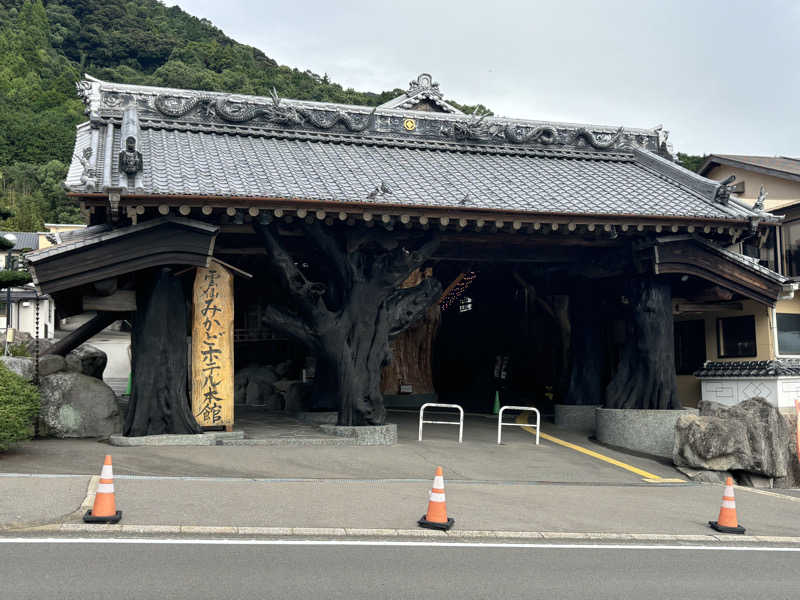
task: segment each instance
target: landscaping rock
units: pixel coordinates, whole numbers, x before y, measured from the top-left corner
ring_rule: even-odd
[[[67,370],[79,373],[102,380],[104,370],[107,364],[107,357],[106,353],[95,346],[85,343],[70,352],[65,358]]]
[[[307,411],[310,405],[311,385],[300,381],[289,382],[285,395],[285,410],[291,412],[300,412]]]
[[[33,381],[34,375],[34,362],[32,358],[4,356],[0,356],[0,359],[9,370],[19,375],[29,382]]]
[[[788,427],[787,444],[788,461],[787,468],[787,476],[775,479],[772,485],[776,488],[795,488],[800,487],[800,460],[798,460],[796,436],[797,428],[797,419],[796,415],[784,415]]]
[[[66,362],[63,356],[52,354],[46,354],[39,359],[39,371],[40,377],[52,374],[66,369]]]
[[[692,482],[713,483],[725,483],[727,477],[732,475],[725,471],[717,471],[698,469],[680,466],[676,466],[676,469],[688,477]]]
[[[33,357],[35,353],[35,338],[27,332],[17,331],[15,334],[15,339],[14,344],[22,345],[30,357]],[[39,355],[41,356],[47,352],[52,347],[54,343],[52,340],[39,337]]]
[[[234,381],[235,392],[234,397],[235,404],[252,405],[262,406],[269,410],[280,410],[282,406],[282,397],[275,392],[274,383],[280,378],[274,366],[252,366],[241,369],[235,374]]]
[[[712,402],[701,401],[698,406],[699,415],[682,415],[676,423],[673,459],[674,465],[706,470],[723,471],[738,470],[768,477],[783,477],[787,475],[788,454],[786,441],[789,436],[787,423],[776,407],[762,398],[751,398],[731,407]]]
[[[117,400],[112,389],[99,379],[75,372],[60,372],[40,378],[40,394],[39,435],[63,438],[72,437],[106,437],[122,431],[122,420]]]
[[[764,489],[769,489],[774,487],[774,478],[758,475],[744,471],[736,471],[733,475],[738,485]]]

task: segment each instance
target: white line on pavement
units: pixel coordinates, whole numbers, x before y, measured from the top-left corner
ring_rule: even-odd
[[[274,540],[202,539],[96,538],[0,538],[0,544],[118,544],[141,545],[234,545],[279,546],[359,546],[422,547],[485,548],[541,549],[622,550],[640,551],[645,550],[701,551],[800,552],[800,547],[713,546],[705,545],[578,544],[503,543],[452,542],[385,541],[349,540]]]

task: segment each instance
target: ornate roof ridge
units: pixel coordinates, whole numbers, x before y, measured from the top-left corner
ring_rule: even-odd
[[[77,86],[79,95],[84,101],[91,122],[96,125],[120,119],[125,108],[135,107],[142,122],[180,123],[202,130],[228,131],[246,124],[248,129],[281,130],[331,131],[343,135],[374,135],[378,137],[389,135],[419,139],[451,142],[460,146],[473,145],[523,147],[552,147],[598,153],[615,152],[630,152],[633,147],[670,157],[666,134],[661,128],[642,129],[485,116],[419,111],[386,106],[368,107],[280,98],[275,90],[270,97],[105,82],[87,75]]]

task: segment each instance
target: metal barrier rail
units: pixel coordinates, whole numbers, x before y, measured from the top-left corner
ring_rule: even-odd
[[[536,445],[539,445],[540,415],[539,410],[533,407],[517,406],[504,406],[499,410],[498,419],[498,430],[497,445],[501,444],[502,426],[530,426],[526,423],[503,423],[502,419],[503,417],[503,411],[508,409],[513,410],[536,412]]]
[[[423,423],[434,424],[438,424],[459,425],[459,443],[462,443],[464,412],[462,407],[456,404],[425,403],[420,407],[419,418],[419,430],[418,441],[422,441]],[[460,417],[459,421],[423,421],[424,411],[426,407],[451,408],[457,409],[460,413]]]

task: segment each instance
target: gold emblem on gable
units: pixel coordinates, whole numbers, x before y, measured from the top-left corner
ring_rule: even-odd
[[[406,118],[403,123],[405,130],[410,131],[414,131],[416,128],[416,123],[415,119],[410,118]]]

